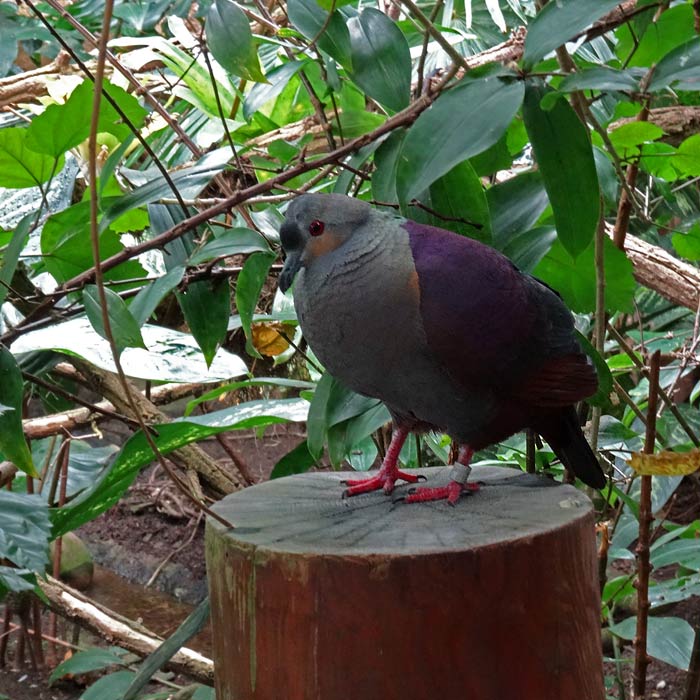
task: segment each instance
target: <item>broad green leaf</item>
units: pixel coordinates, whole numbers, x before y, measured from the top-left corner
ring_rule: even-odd
[[[260,109],[266,104],[278,96],[286,86],[294,75],[301,69],[304,63],[300,61],[291,61],[268,72],[266,83],[256,83],[247,94],[243,106],[243,114],[246,120],[250,120],[254,113]]]
[[[700,134],[694,134],[683,141],[679,146],[676,155],[671,160],[672,165],[678,172],[681,177],[696,177],[700,175]]]
[[[407,209],[407,216],[422,223],[445,228],[485,243],[491,243],[491,225],[487,201],[482,183],[469,161],[464,161],[456,166],[450,171],[432,183],[427,193],[421,195],[418,199],[427,209],[410,205]]]
[[[265,239],[259,232],[246,228],[233,228],[225,231],[221,234],[211,239],[201,248],[192,255],[189,261],[190,265],[197,265],[218,258],[240,254],[246,254],[258,252],[271,253],[270,247]]]
[[[43,498],[39,495],[0,490],[0,559],[7,559],[20,568],[25,568],[38,572],[43,572],[48,564],[48,551],[50,526],[48,506]]]
[[[694,38],[672,50],[656,65],[648,88],[651,93],[672,86],[675,90],[696,91],[700,88],[700,38]]]
[[[20,127],[13,127],[0,129],[0,187],[13,188],[24,188],[37,186],[43,184],[55,173],[60,171],[63,166],[63,160],[53,158],[47,155],[31,150],[27,144],[28,129]]]
[[[411,60],[408,43],[400,29],[386,14],[376,9],[368,7],[347,22],[350,37],[352,69],[351,74],[352,80],[368,95],[387,108],[398,111],[408,106],[410,95],[411,69]]]
[[[374,156],[375,171],[371,182],[373,199],[379,203],[393,204],[398,203],[398,197],[396,189],[396,179],[398,160],[406,133],[404,129],[397,129],[386,138],[377,149]]]
[[[359,415],[373,408],[379,403],[378,399],[368,397],[358,394],[336,381],[334,382],[329,394],[326,406],[326,424],[330,427],[346,421]]]
[[[555,49],[573,38],[579,33],[619,4],[619,0],[556,0],[547,4],[529,24],[523,59],[526,69],[530,68],[542,58]]]
[[[508,137],[506,133],[492,146],[485,151],[471,158],[470,162],[476,173],[481,177],[489,176],[501,170],[508,170],[512,164],[512,157],[508,145]]]
[[[35,573],[25,568],[16,568],[4,565],[0,565],[0,600],[2,600],[8,592],[16,592],[36,590],[37,586]],[[0,700],[3,700],[8,697],[0,695]]]
[[[127,376],[156,381],[181,382],[218,382],[247,373],[247,368],[241,358],[221,349],[209,368],[206,364],[202,353],[192,335],[146,323],[140,331],[149,350],[129,347],[123,351],[120,361]],[[24,334],[13,343],[13,351],[19,355],[37,350],[53,350],[82,357],[98,367],[112,372],[116,371],[108,343],[96,333],[87,319],[82,317]]]
[[[17,267],[19,256],[23,249],[30,231],[30,227],[35,218],[34,214],[30,214],[22,218],[22,219],[17,225],[13,233],[9,243],[0,258],[0,307],[1,307],[7,295],[14,274]]]
[[[661,138],[664,134],[664,130],[652,123],[645,121],[633,121],[624,124],[611,131],[609,135],[612,144],[620,153],[623,158],[628,158],[639,153],[641,144],[649,143]]]
[[[207,595],[169,637],[159,645],[141,664],[132,682],[120,700],[134,700],[142,689],[147,685],[158,670],[162,667],[196,634],[210,621],[210,601]]]
[[[195,165],[180,169],[170,174],[171,180],[183,198],[194,198],[218,174],[225,168],[231,156],[230,148],[226,147],[210,152],[201,157]],[[145,184],[137,187],[131,192],[108,202],[100,223],[102,228],[104,228],[127,212],[133,209],[165,197],[172,197],[173,193],[170,186],[158,172],[140,173],[144,178]]]
[[[22,471],[33,477],[40,476],[33,465],[32,457],[23,433],[22,420],[23,393],[24,387],[21,373],[13,354],[4,346],[0,344],[0,451],[5,459],[13,463]]]
[[[252,401],[204,415],[152,426],[154,441],[164,455],[184,445],[227,430],[256,428],[286,422],[304,422],[307,418],[309,403],[302,399],[281,399]],[[111,465],[90,490],[86,490],[64,507],[51,510],[54,538],[74,529],[96,517],[117,502],[136,477],[140,469],[153,460],[153,453],[142,433],[138,432],[128,440]]]
[[[524,90],[522,81],[505,79],[495,74],[474,79],[464,78],[457,86],[441,95],[430,108],[423,112],[408,131],[398,160],[397,179],[397,190],[401,201],[408,202],[425,190],[436,180],[451,170],[455,165],[484,151],[498,141],[508,126],[521,104]]]
[[[693,11],[690,3],[679,3],[659,14],[655,21],[649,21],[642,27],[633,27],[628,23],[618,28],[616,34],[618,41],[615,47],[615,52],[622,62],[629,66],[639,66],[648,70],[650,66],[660,63],[667,54],[680,45],[693,39],[695,34]]]
[[[138,324],[123,299],[112,290],[105,288],[104,290],[107,309],[112,334],[116,347],[120,354],[126,347],[146,348]],[[87,316],[96,332],[104,338],[108,338],[103,322],[103,315],[97,286],[87,285],[83,292],[83,300]]]
[[[273,479],[305,472],[315,464],[316,460],[310,452],[306,440],[304,440],[298,445],[279,460],[275,465],[269,478]]]
[[[380,402],[375,402],[375,405],[362,413],[352,418],[346,422],[346,435],[347,441],[350,446],[354,446],[383,426],[391,421],[391,417],[385,405]]]
[[[178,286],[184,274],[185,270],[184,266],[175,266],[164,275],[150,282],[140,290],[136,296],[129,305],[129,310],[139,327],[148,321],[164,297]]]
[[[327,420],[327,408],[330,396],[336,382],[330,374],[326,372],[318,382],[309,408],[307,426],[307,444],[309,452],[316,459],[320,458],[326,439],[328,427]]]
[[[309,40],[315,40],[319,48],[327,53],[349,71],[352,65],[350,37],[346,24],[341,14],[336,10],[328,17],[329,13],[324,10],[313,0],[288,0],[287,10],[291,23]]]
[[[647,622],[647,652],[653,657],[683,670],[687,670],[689,663],[695,635],[694,631],[688,622],[680,618],[672,617],[660,617],[650,616]],[[636,634],[636,617],[630,617],[617,624],[610,627],[612,634],[627,640],[633,640]]]
[[[265,77],[262,70],[258,56],[256,43],[253,38],[249,21],[242,9],[233,0],[214,0],[210,8],[206,21],[206,33],[207,43],[212,53],[220,65],[229,72],[251,81],[258,82],[265,82]]]
[[[503,251],[510,243],[513,238],[533,228],[546,208],[548,203],[547,196],[541,176],[537,171],[528,171],[489,188],[486,192],[487,201],[490,212],[494,246]]]
[[[531,273],[549,251],[557,238],[556,231],[553,226],[539,226],[515,235],[510,238],[507,244],[500,248],[501,252],[505,255],[523,272]]]
[[[692,261],[700,260],[700,225],[696,224],[685,234],[679,233],[672,234],[672,244],[678,255]]]
[[[338,114],[339,120],[334,119],[332,122],[333,133],[339,136],[342,132],[343,138],[355,138],[371,131],[377,128],[386,121],[386,115],[360,110],[346,110]]]
[[[196,281],[189,284],[185,290],[177,293],[177,298],[189,328],[201,349],[208,367],[210,366],[220,346],[225,338],[231,309],[230,305],[231,299],[229,281],[225,278]]]
[[[96,681],[80,696],[80,700],[122,700],[124,694],[135,677],[135,673],[131,671],[121,670],[101,677]]]
[[[103,670],[115,665],[122,666],[126,665],[124,658],[124,652],[118,653],[116,649],[94,648],[78,651],[69,658],[61,663],[54,669],[49,678],[49,684],[69,674],[74,675],[88,673],[92,671]]]
[[[236,307],[241,318],[242,325],[246,338],[252,350],[251,326],[256,304],[269,270],[275,259],[275,255],[268,253],[254,253],[247,259],[237,280],[235,293]]]
[[[594,248],[593,243],[574,260],[564,248],[560,241],[557,241],[535,269],[534,274],[558,291],[572,310],[578,313],[589,313],[595,311],[595,281]],[[628,313],[633,311],[633,299],[637,284],[632,274],[632,266],[626,255],[615,246],[609,238],[605,237],[604,242],[605,268],[605,309],[611,312],[622,311]]]
[[[370,435],[356,444],[352,445],[346,457],[353,469],[357,471],[368,471],[374,463],[378,454],[377,446]],[[414,440],[410,439],[406,444],[414,444]],[[402,464],[405,464],[405,459],[401,457]]]
[[[566,100],[560,98],[548,112],[541,109],[540,102],[545,93],[543,88],[530,85],[526,91],[523,107],[523,116],[533,149],[553,211],[558,237],[564,247],[575,258],[585,250],[591,242],[598,223],[600,207],[600,193],[594,159],[588,131]]]
[[[651,554],[651,563],[655,570],[668,565],[680,565],[686,568],[696,571],[700,571],[700,547],[696,538],[689,539],[681,539],[667,543],[660,547],[653,550]],[[672,455],[679,457],[688,453],[668,453]],[[695,454],[695,460],[697,463],[697,454]]]
[[[639,90],[639,84],[644,72],[637,69],[620,70],[607,66],[597,66],[568,75],[556,88],[562,92],[571,92],[579,90],[618,91],[633,92]]]

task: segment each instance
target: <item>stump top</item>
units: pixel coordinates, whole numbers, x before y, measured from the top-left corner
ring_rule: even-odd
[[[407,492],[409,485],[398,485],[391,497],[378,492],[342,499],[342,479],[359,477],[356,472],[321,472],[301,474],[263,483],[227,496],[212,508],[236,527],[224,535],[233,542],[272,551],[337,555],[410,555],[462,550],[539,535],[587,516],[593,508],[590,500],[580,491],[569,485],[558,485],[546,478],[506,468],[475,466],[469,480],[482,482],[482,488],[477,493],[462,497],[454,507],[442,502],[408,504],[395,500]],[[417,470],[425,475],[429,486],[447,484],[451,468],[439,467]],[[225,527],[210,518],[207,526],[222,535]]]

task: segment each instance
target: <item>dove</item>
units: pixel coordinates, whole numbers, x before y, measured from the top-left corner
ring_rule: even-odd
[[[436,227],[414,222],[358,199],[338,194],[303,194],[289,204],[279,235],[286,257],[278,284],[284,293],[293,285],[295,309],[306,341],[331,375],[355,392],[384,401],[393,420],[391,440],[378,472],[373,477],[347,481],[347,497],[380,489],[390,495],[399,479],[413,484],[421,478],[409,470],[399,470],[399,454],[408,434],[434,431],[448,434],[459,447],[448,486],[414,488],[405,500],[411,503],[446,499],[453,506],[462,494],[477,490],[479,485],[468,481],[472,454],[527,428],[543,437],[563,464],[584,483],[600,490],[606,483],[605,476],[580,427],[574,404],[597,392],[597,373],[577,340],[572,315],[558,294],[544,283],[521,271],[499,251],[476,240]]]

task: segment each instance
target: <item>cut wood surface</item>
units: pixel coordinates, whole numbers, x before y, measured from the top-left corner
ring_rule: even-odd
[[[504,468],[475,467],[471,479],[484,482],[481,490],[451,507],[445,503],[406,504],[395,500],[409,488],[401,485],[391,497],[375,493],[343,500],[341,481],[348,473],[311,473],[268,482],[229,496],[216,505],[217,512],[237,526],[232,531],[209,519],[207,530],[207,559],[211,594],[217,698],[242,700],[284,698],[288,700],[493,700],[600,700],[604,697],[599,625],[599,604],[592,508],[586,496],[571,486],[558,486],[544,478]],[[421,469],[432,486],[449,479],[449,468]]]

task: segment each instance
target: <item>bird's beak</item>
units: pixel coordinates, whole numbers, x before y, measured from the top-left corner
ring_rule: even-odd
[[[284,266],[279,278],[279,287],[284,294],[290,287],[301,265],[301,256],[300,252],[292,252],[287,255]]]

